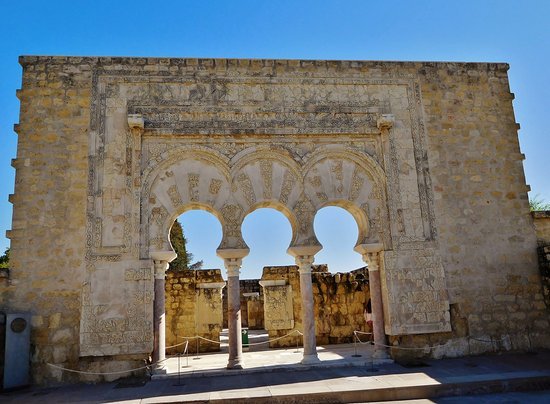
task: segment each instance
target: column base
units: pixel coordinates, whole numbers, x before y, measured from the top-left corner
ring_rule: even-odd
[[[306,365],[319,363],[320,361],[317,354],[312,354],[308,355],[304,355],[303,358],[300,363]]]
[[[375,349],[372,356],[375,359],[389,359],[390,357],[386,350],[387,349],[376,349],[375,347]]]
[[[242,360],[243,359],[229,359],[228,364],[226,368],[231,370],[236,369],[234,370],[244,369],[244,364]]]

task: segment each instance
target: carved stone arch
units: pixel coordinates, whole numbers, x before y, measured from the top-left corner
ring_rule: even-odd
[[[370,155],[351,148],[344,148],[338,145],[330,145],[316,149],[312,152],[304,156],[304,164],[302,168],[302,171],[304,178],[314,165],[323,159],[332,158],[336,158],[345,159],[353,162],[363,169],[369,176],[376,185],[383,189],[385,189],[386,174],[378,162]]]
[[[161,171],[178,162],[190,158],[199,158],[204,160],[215,166],[224,174],[225,178],[229,181],[230,177],[229,168],[229,159],[218,151],[211,148],[199,145],[194,145],[190,146],[178,147],[167,150],[155,157],[148,160],[145,164],[141,177],[143,178],[142,185],[143,192],[150,192],[151,184]]]
[[[303,169],[304,175],[304,191],[312,202],[317,210],[325,206],[341,206],[352,214],[360,227],[358,244],[369,242],[383,242],[387,248],[391,242],[389,235],[390,231],[387,221],[387,201],[385,189],[385,178],[383,170],[373,158],[367,154],[339,147],[327,147],[310,154]]]
[[[144,173],[144,181],[141,197],[141,257],[147,258],[150,251],[170,250],[169,230],[173,222],[178,215],[189,209],[201,209],[212,213],[220,220],[223,229],[224,224],[221,209],[231,194],[231,189],[227,159],[223,159],[220,155],[206,148],[189,148],[185,147],[163,153],[165,159],[155,164],[149,163]]]
[[[297,157],[286,148],[279,145],[275,146],[267,145],[259,145],[247,148],[237,153],[231,158],[230,165],[233,171],[241,169],[244,166],[252,161],[267,158],[275,159],[286,165],[296,176],[300,176],[301,172],[301,166],[296,160]]]
[[[300,168],[287,149],[260,148],[251,148],[232,159],[231,173],[235,198],[249,211],[258,204],[267,204],[271,203],[275,206],[284,205],[288,210],[298,199],[302,190],[302,180]]]
[[[310,247],[315,246],[322,246],[316,237],[313,226],[313,222],[316,211],[315,207],[305,193],[301,193],[300,197],[292,207],[291,211],[294,215],[296,217],[297,229],[292,241],[291,247],[297,247],[306,246]]]

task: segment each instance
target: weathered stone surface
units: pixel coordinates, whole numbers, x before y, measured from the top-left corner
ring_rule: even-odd
[[[550,211],[538,211],[532,213],[538,244],[538,251],[540,274],[543,288],[542,292],[546,306],[550,311]],[[539,300],[540,296],[535,294],[536,303],[541,304]]]
[[[197,348],[201,352],[219,351],[220,347],[219,343],[211,342],[220,340],[223,319],[222,290],[225,286],[220,270],[198,270],[176,271],[168,270],[166,280],[166,339],[167,353],[172,354],[184,351],[185,341],[189,340],[188,352],[196,354]],[[185,338],[197,336],[203,337],[198,344],[196,339]]]
[[[313,267],[312,277],[314,304],[314,314],[316,321],[316,328],[315,332],[317,344],[332,344],[353,342],[355,331],[368,332],[372,331],[365,318],[365,313],[370,296],[368,281],[368,273],[365,268],[347,273],[330,274],[326,265],[318,265]],[[271,339],[281,337],[295,330],[302,330],[302,321],[299,274],[297,266],[282,266],[278,267],[264,267],[261,283],[264,290],[265,327]],[[297,341],[301,344],[301,337],[294,335],[269,343],[271,347],[295,346]],[[361,335],[361,339],[369,339],[369,336]]]
[[[289,218],[293,232],[291,247],[317,246],[312,220],[319,209],[330,204],[348,209],[359,225],[358,244],[383,243],[381,274],[386,332],[395,339],[422,345],[429,338],[445,341],[455,354],[479,353],[493,348],[473,338],[503,341],[502,349],[548,347],[548,311],[541,304],[542,288],[537,264],[536,239],[530,216],[506,64],[195,59],[22,57],[23,77],[17,158],[13,162],[16,173],[12,230],[10,278],[0,281],[0,310],[32,312],[33,318],[33,376],[38,383],[76,380],[78,376],[51,370],[49,362],[75,369],[137,368],[152,350],[152,252],[170,250],[168,231],[176,215],[190,209],[205,209],[215,214],[223,225],[222,249],[246,249],[240,228],[245,215],[259,207],[277,208]],[[458,336],[456,323],[467,329],[468,336]],[[450,307],[455,307],[461,318],[455,323]]]
[[[550,245],[550,211],[537,211],[532,213],[534,224],[536,234],[539,245],[543,246]]]

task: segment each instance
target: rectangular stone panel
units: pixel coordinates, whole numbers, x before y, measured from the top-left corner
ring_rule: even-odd
[[[216,329],[221,331],[223,323],[223,309],[221,288],[198,288],[196,291],[196,312],[195,316],[196,322],[196,330],[198,334],[210,333]]]
[[[268,330],[277,330],[294,329],[294,318],[292,298],[292,285],[277,285],[275,286],[264,286],[264,314],[265,328]]]
[[[382,287],[383,291],[386,333],[390,335],[400,335],[445,332],[451,331],[449,304],[444,271],[437,251],[425,242],[395,251],[387,251],[383,253]],[[420,248],[410,248],[415,246]]]
[[[96,263],[95,269],[90,272],[89,280],[82,285],[82,310],[80,326],[80,356],[95,356],[142,353],[149,353],[152,349],[152,315],[153,285],[152,268],[146,266],[138,261],[131,267],[123,267],[133,263],[107,262]]]

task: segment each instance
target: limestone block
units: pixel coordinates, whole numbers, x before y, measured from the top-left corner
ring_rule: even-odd
[[[262,285],[264,288],[264,314],[265,328],[268,330],[288,330],[294,328],[294,316],[292,286],[290,285],[285,285],[283,280],[283,285],[271,284],[267,281],[262,281]]]

